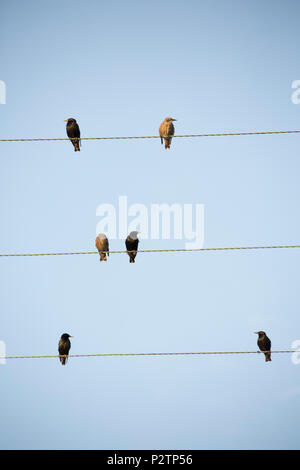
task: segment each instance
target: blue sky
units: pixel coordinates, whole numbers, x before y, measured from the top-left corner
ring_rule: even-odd
[[[0,8],[0,79],[6,83],[6,104],[0,105],[1,123],[0,138],[65,137],[65,118],[76,117],[83,136],[156,135],[161,122],[168,114],[176,119],[176,134],[299,129],[300,105],[292,104],[292,81],[299,79],[299,2],[291,0],[184,2],[99,1],[23,2],[2,0]],[[299,303],[299,249],[223,252],[138,254],[135,265],[129,264],[127,255],[111,255],[107,263],[100,263],[97,255],[19,258],[1,258],[1,337],[8,355],[56,355],[58,339],[64,331],[73,335],[71,354],[91,353],[256,350],[255,330],[266,330],[274,349],[290,349],[293,341],[300,338]],[[74,152],[70,141],[50,142],[0,143],[1,233],[1,253],[76,251],[94,250],[98,206],[103,203],[117,204],[119,196],[127,195],[129,204],[139,203],[149,207],[152,203],[205,204],[205,247],[287,244],[299,244],[299,135],[283,135],[174,139],[170,151],[165,151],[158,140],[83,141],[81,152]],[[65,368],[55,359],[10,360],[0,366],[1,386],[0,414],[3,429],[1,449],[299,449],[298,431],[300,386],[299,369],[289,354],[276,354],[268,365],[261,355],[171,357],[71,358]],[[184,240],[148,240],[141,240],[140,248],[182,248]],[[124,240],[112,240],[111,249],[124,249]]]

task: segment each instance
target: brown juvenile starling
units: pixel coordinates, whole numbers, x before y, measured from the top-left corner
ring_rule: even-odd
[[[69,138],[70,138],[73,145],[75,151],[80,151],[80,143],[81,145],[80,136],[80,130],[78,125],[75,119],[74,118],[70,118],[64,121],[67,122],[66,127],[66,131]]]
[[[109,257],[109,243],[107,238],[105,234],[100,233],[97,237],[95,243],[95,245],[100,255],[100,261],[107,261],[107,254]]]
[[[265,360],[266,362],[271,361],[271,342],[264,331],[257,331],[259,332],[255,332],[255,334],[258,334],[258,339],[257,344],[260,350],[263,351],[269,351],[264,353],[265,355]]]
[[[166,117],[162,123],[161,124],[159,129],[159,133],[161,138],[161,144],[163,144],[163,137],[165,141],[165,149],[166,149],[170,148],[172,137],[166,137],[169,136],[173,136],[175,131],[174,124],[173,126],[173,121],[177,120],[170,117]]]
[[[59,358],[63,366],[64,365],[65,365],[67,361],[67,357],[69,353],[70,347],[71,349],[71,344],[69,338],[72,337],[72,336],[66,333],[63,333],[59,341],[58,348],[59,356],[61,356]],[[65,357],[61,357],[62,356],[67,356]]]
[[[141,233],[133,230],[127,237],[125,241],[125,243],[127,251],[129,258],[129,262],[131,263],[135,263],[135,258],[137,253],[139,241],[137,237],[138,233]]]

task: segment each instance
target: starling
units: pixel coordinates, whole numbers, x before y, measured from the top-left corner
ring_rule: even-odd
[[[67,357],[60,357],[63,356],[68,356],[71,345],[69,338],[72,337],[72,336],[66,333],[63,333],[59,341],[58,347],[58,351],[60,356],[59,358],[63,366],[64,365],[65,365],[67,361]]]
[[[160,136],[161,140],[161,144],[163,144],[163,137],[165,141],[165,149],[171,148],[170,147],[171,142],[173,137],[167,138],[167,136],[173,136],[175,131],[174,126],[172,121],[176,121],[177,120],[170,117],[166,117],[160,126],[159,131]]]
[[[75,119],[74,118],[70,118],[64,121],[67,122],[66,127],[66,132],[72,143],[75,151],[80,151],[80,143],[81,145],[80,136],[80,130],[78,125]]]
[[[127,251],[129,257],[129,261],[130,263],[134,263],[138,248],[139,241],[137,237],[137,234],[141,232],[133,231],[126,237],[125,243]]]
[[[100,261],[107,261],[107,254],[109,257],[109,243],[107,238],[105,234],[100,233],[97,237],[95,243],[96,247],[99,252],[100,256]]]
[[[258,334],[258,339],[257,343],[260,350],[263,351],[269,351],[264,353],[265,355],[265,360],[266,362],[271,361],[271,342],[264,331],[259,331],[254,333]]]

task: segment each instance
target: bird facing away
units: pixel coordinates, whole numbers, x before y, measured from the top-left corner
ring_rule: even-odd
[[[271,342],[264,331],[259,331],[254,333],[258,334],[258,339],[257,344],[260,350],[263,351],[269,351],[264,353],[265,355],[265,360],[266,362],[271,361]]]
[[[80,136],[80,130],[78,125],[75,119],[74,118],[70,118],[64,121],[67,122],[66,127],[66,131],[69,138],[72,139],[71,141],[74,147],[74,151],[80,151],[80,143],[81,145]]]
[[[137,235],[141,232],[133,231],[126,237],[125,243],[127,251],[129,258],[129,262],[131,263],[135,263],[135,259],[137,252],[138,248],[139,240],[137,237]]]
[[[66,333],[65,333],[61,335],[58,346],[59,358],[63,366],[64,365],[65,365],[67,361],[67,357],[60,357],[63,356],[68,356],[71,345],[69,338],[72,337],[72,336]]]
[[[100,261],[107,261],[107,254],[109,257],[109,243],[107,238],[105,234],[101,233],[96,237],[95,245],[97,249],[99,252],[100,257]]]
[[[172,141],[172,137],[167,137],[169,136],[173,136],[175,131],[174,124],[173,126],[173,121],[177,120],[170,117],[166,117],[160,126],[159,131],[160,136],[161,140],[161,144],[163,144],[163,139],[164,137],[165,145],[165,149],[170,149],[171,141]]]

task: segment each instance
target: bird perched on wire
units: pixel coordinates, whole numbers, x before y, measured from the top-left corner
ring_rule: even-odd
[[[71,348],[71,343],[69,339],[69,338],[73,337],[65,332],[63,335],[62,333],[60,340],[59,339],[58,349],[60,362],[64,365],[66,364],[68,358],[67,357],[68,356],[70,348]],[[62,357],[65,356],[67,356],[66,357]]]
[[[80,130],[78,125],[75,119],[74,118],[70,118],[64,121],[67,122],[66,126],[66,130],[67,134],[71,141],[74,147],[74,151],[80,151],[81,140],[80,139]]]
[[[138,249],[139,240],[137,237],[137,235],[141,232],[133,231],[126,237],[125,243],[127,251],[129,258],[129,262],[131,263],[135,263],[135,259]]]
[[[257,344],[260,350],[264,352],[265,356],[265,360],[266,362],[271,361],[271,342],[264,331],[259,331],[254,333],[259,335],[258,336]]]
[[[166,117],[160,126],[159,131],[160,136],[161,140],[161,144],[163,144],[163,138],[165,142],[165,149],[166,149],[170,148],[172,137],[167,137],[169,136],[173,136],[175,131],[174,124],[173,126],[173,121],[177,120],[170,117]]]
[[[107,256],[109,256],[109,243],[107,238],[105,234],[101,233],[96,237],[95,245],[97,249],[99,252],[100,257],[100,261],[107,261]]]

